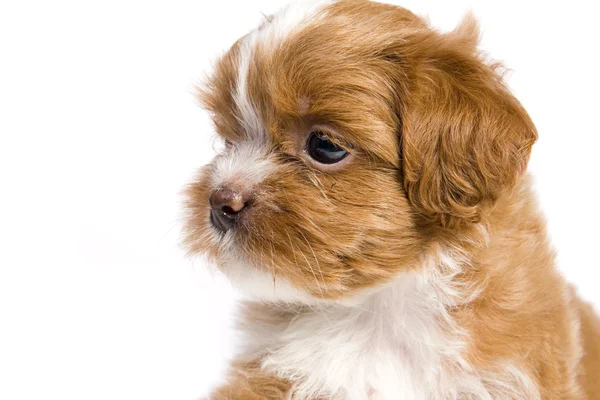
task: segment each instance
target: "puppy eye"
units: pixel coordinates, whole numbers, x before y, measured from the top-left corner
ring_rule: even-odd
[[[307,143],[307,152],[311,158],[320,163],[325,164],[334,164],[344,159],[348,154],[348,152],[338,145],[329,140],[327,136],[322,132],[318,131],[315,131],[311,133]]]

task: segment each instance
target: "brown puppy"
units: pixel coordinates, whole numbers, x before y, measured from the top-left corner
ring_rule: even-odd
[[[248,342],[229,375],[229,383],[213,393],[213,399],[600,399],[600,323],[590,307],[580,302],[555,268],[553,252],[525,172],[537,131],[528,115],[502,81],[501,66],[487,62],[476,49],[478,34],[475,22],[469,18],[453,32],[442,35],[406,9],[360,0],[295,2],[240,40],[220,59],[214,75],[200,95],[227,146],[188,189],[187,247],[192,254],[205,254],[249,297],[240,326]]]

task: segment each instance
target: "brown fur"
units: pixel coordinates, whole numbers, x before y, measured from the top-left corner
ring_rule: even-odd
[[[411,13],[398,7],[357,0],[347,0],[330,6],[327,18],[297,32],[276,49],[259,48],[252,61],[248,81],[250,95],[264,122],[281,170],[252,190],[253,205],[234,234],[235,240],[253,266],[267,270],[322,299],[337,299],[387,282],[402,271],[414,267],[414,260],[433,246],[442,243],[467,253],[471,267],[459,277],[467,287],[482,291],[475,300],[451,312],[472,338],[466,358],[475,366],[489,369],[498,358],[512,360],[535,380],[543,399],[600,399],[600,323],[590,307],[575,299],[555,268],[554,254],[524,173],[537,132],[529,116],[503,83],[500,65],[487,63],[476,49],[478,32],[472,19],[448,35],[436,32]],[[233,96],[240,43],[236,43],[217,65],[217,72],[201,94],[201,101],[212,114],[218,134],[234,145],[246,137]],[[256,359],[233,365],[230,384],[216,391],[215,399],[284,399],[291,384],[262,372]],[[207,253],[218,265],[227,256],[219,245],[207,239],[209,234],[208,205],[211,164],[188,190],[189,217],[187,243],[191,253]],[[354,155],[350,166],[324,171],[311,164],[302,149],[313,126],[322,126]]]
[[[588,399],[600,399],[600,341],[598,338],[600,330],[600,320],[594,311],[592,306],[574,298],[573,304],[579,312],[581,331],[581,339],[583,347],[583,356],[579,370],[579,379],[581,386],[588,395]]]
[[[286,398],[286,394],[291,386],[288,383],[262,371],[257,362],[250,362],[246,363],[237,363],[232,366],[232,371],[229,377],[235,384],[226,385],[220,388],[211,395],[211,400],[226,400],[233,399],[256,400],[282,400]]]

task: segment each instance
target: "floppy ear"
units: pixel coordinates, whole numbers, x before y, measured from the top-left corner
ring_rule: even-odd
[[[537,137],[536,129],[527,113],[506,87],[497,71],[498,67],[486,65],[476,51],[477,27],[473,19],[469,17],[463,25],[447,35],[429,36],[423,44],[423,52],[412,66],[410,82],[403,104],[402,116],[403,122],[402,149],[404,184],[411,204],[427,218],[444,226],[455,226],[464,222],[478,222],[483,208],[491,204],[504,192],[514,186],[526,169],[531,148]]]

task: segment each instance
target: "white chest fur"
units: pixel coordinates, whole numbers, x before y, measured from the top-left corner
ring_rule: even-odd
[[[264,357],[262,367],[295,383],[291,399],[326,398],[348,400],[509,399],[538,399],[539,395],[535,387],[520,370],[509,363],[499,363],[490,371],[476,371],[462,356],[468,336],[452,319],[447,310],[457,298],[457,288],[451,284],[452,276],[411,272],[399,277],[395,283],[368,297],[358,305],[314,306],[291,316],[286,322],[255,328],[261,331],[247,332],[253,339],[254,348]]]

